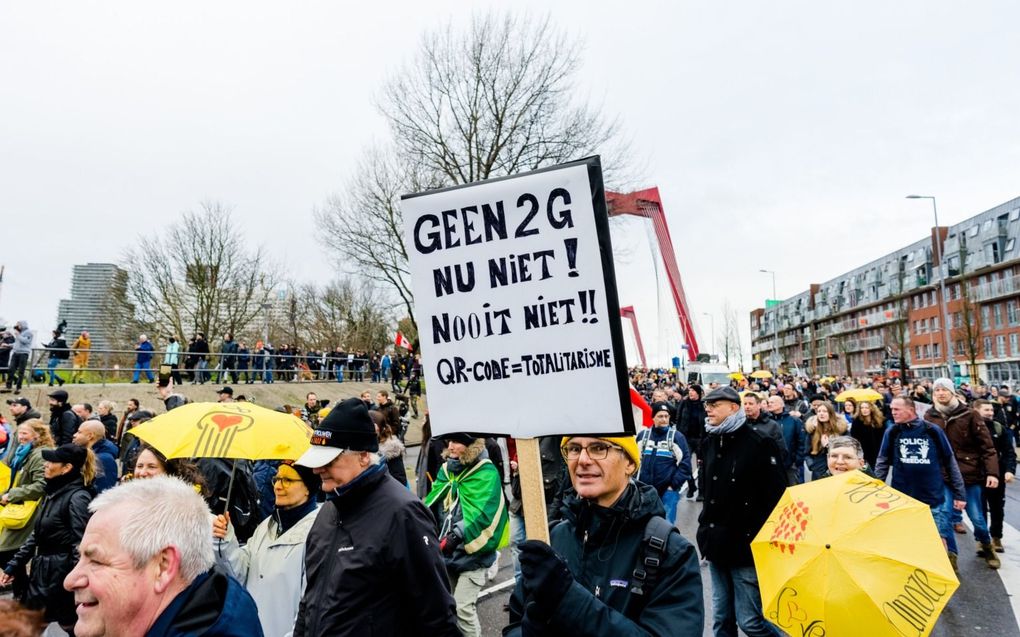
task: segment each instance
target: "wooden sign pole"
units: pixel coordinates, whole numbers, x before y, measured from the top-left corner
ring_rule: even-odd
[[[527,539],[532,540],[539,540],[548,544],[550,540],[544,490],[539,442],[538,438],[517,438],[516,445],[521,492]]]

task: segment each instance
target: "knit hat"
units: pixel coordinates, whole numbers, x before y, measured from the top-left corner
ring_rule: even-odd
[[[280,464],[288,466],[296,472],[303,482],[313,498],[321,490],[322,484],[321,479],[314,472],[312,468],[295,464],[293,461],[284,461]]]
[[[933,384],[933,389],[943,388],[949,391],[955,393],[956,389],[954,384],[952,380],[948,378],[943,377],[935,380]]]
[[[673,409],[671,405],[667,402],[656,402],[651,405],[652,413],[653,417],[661,411],[666,411],[672,418]]]
[[[598,439],[606,441],[621,447],[627,457],[634,462],[636,466],[640,467],[640,453],[635,436],[607,437],[600,437]],[[568,442],[574,437],[568,436],[561,439],[561,448],[565,447]]]
[[[474,443],[477,439],[467,433],[459,432],[455,433],[447,434],[441,437],[446,442],[456,442],[468,446]]]
[[[700,398],[704,396],[704,390],[702,386],[698,384],[692,384],[687,388],[696,392]]]
[[[359,451],[378,452],[378,440],[373,422],[364,403],[358,398],[350,398],[336,404],[325,420],[320,421],[311,438],[311,447],[294,463],[315,469],[329,464],[344,451]]]

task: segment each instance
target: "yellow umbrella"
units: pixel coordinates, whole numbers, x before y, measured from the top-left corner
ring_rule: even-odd
[[[858,402],[872,402],[882,400],[883,396],[875,390],[868,388],[854,388],[842,392],[836,396],[836,402],[844,402],[848,399],[852,399]]]
[[[740,372],[734,372],[729,374],[728,378],[735,380],[740,380],[744,379],[744,375]]]
[[[296,460],[309,448],[312,431],[301,419],[292,415],[271,410],[249,403],[191,403],[169,411],[131,430],[132,434],[157,449],[168,458],[211,458]]]
[[[766,618],[788,634],[805,635],[885,637],[908,634],[926,637],[959,584],[949,562],[928,506],[857,470],[787,489],[751,546],[755,561]]]
[[[758,379],[771,378],[773,377],[772,373],[767,370],[756,370],[750,374],[751,377]]]

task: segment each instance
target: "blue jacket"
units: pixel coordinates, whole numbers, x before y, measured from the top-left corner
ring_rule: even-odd
[[[147,633],[145,637],[264,637],[255,602],[241,584],[217,566],[196,578],[189,587],[180,593],[160,615]]]
[[[944,483],[942,470],[944,466],[950,479],[949,487],[955,500],[966,500],[964,484],[953,450],[944,431],[938,426],[918,418],[910,423],[893,425],[885,431],[875,468],[875,474],[880,480],[887,481],[889,469],[893,468],[893,477],[890,486],[930,506],[940,505],[944,500]]]
[[[117,459],[119,455],[119,448],[111,441],[104,438],[95,444],[92,448],[102,471],[102,475],[97,475],[93,486],[98,494],[116,485],[118,480],[118,474]]]
[[[684,435],[672,427],[651,427],[638,433],[637,442],[641,455],[641,463],[638,481],[653,486],[661,497],[669,488],[679,492],[685,482],[691,479],[692,471],[689,446]],[[672,430],[672,438],[668,436]]]
[[[780,415],[770,414],[780,427],[788,454],[786,468],[795,468],[803,466],[807,452],[808,440],[803,421],[792,416],[785,409]]]
[[[135,350],[137,353],[136,361],[139,366],[148,365],[151,361],[154,348],[150,341],[146,340],[138,345]]]

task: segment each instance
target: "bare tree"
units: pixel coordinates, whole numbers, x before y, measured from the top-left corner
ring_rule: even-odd
[[[177,223],[168,227],[162,235],[140,237],[138,245],[127,254],[129,276],[125,298],[134,306],[136,322],[153,332],[174,335],[181,339],[195,332],[202,332],[211,337],[229,332],[239,333],[256,324],[262,304],[268,301],[277,276],[260,248],[250,248],[232,223],[230,209],[219,202],[204,202],[198,211],[185,212]]]
[[[413,296],[407,274],[407,252],[403,242],[403,223],[398,201],[401,194],[476,181],[542,167],[596,153],[622,157],[628,153],[615,122],[605,120],[599,109],[576,99],[575,76],[580,63],[580,45],[546,20],[536,20],[507,13],[476,16],[465,34],[449,25],[424,37],[413,61],[386,82],[377,107],[388,123],[393,140],[380,151],[371,148],[341,195],[329,199],[315,214],[324,229],[323,242],[336,252],[338,264],[346,271],[358,273],[384,285],[413,318]],[[605,161],[608,179],[623,166],[623,161]]]
[[[334,348],[341,345],[346,351],[361,351],[370,352],[381,351],[389,341],[391,327],[394,323],[389,309],[379,303],[380,296],[375,286],[369,283],[355,284],[349,277],[332,281],[321,287],[313,284],[306,284],[296,288],[291,297],[300,300],[300,311],[288,317],[288,331],[295,343],[314,348]]]
[[[959,251],[960,273],[957,283],[960,287],[961,295],[960,313],[961,317],[960,325],[951,330],[951,337],[954,342],[961,341],[969,364],[969,373],[972,377],[977,378],[977,360],[981,352],[981,337],[983,328],[978,303],[974,297],[975,293],[971,288],[972,276],[967,269],[967,259],[969,253],[965,245],[961,242]],[[954,326],[951,317],[946,315],[945,320],[950,322],[950,326]],[[949,360],[953,360],[954,352],[950,352]],[[951,348],[951,343],[946,345]]]
[[[743,364],[743,351],[740,340],[739,320],[736,311],[728,300],[724,300],[722,311],[722,332],[718,339],[718,345],[722,351],[725,364],[732,369],[731,360],[736,360],[739,367]]]

